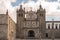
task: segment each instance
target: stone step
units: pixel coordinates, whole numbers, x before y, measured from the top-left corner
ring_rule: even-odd
[[[15,39],[18,40],[54,40],[52,39]],[[56,40],[60,40],[60,39],[53,39]]]

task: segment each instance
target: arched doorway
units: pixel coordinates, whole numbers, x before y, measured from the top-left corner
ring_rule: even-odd
[[[30,30],[28,33],[28,37],[35,37],[35,34],[33,30]]]

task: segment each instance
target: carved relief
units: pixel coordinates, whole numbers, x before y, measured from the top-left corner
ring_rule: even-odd
[[[34,21],[25,21],[24,23],[24,27],[39,27],[39,22],[37,21],[38,22]]]
[[[36,21],[33,21],[32,23],[32,27],[36,27]]]

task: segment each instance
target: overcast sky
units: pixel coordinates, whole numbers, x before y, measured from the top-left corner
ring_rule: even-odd
[[[5,13],[8,8],[9,14],[14,21],[16,22],[16,9],[19,8],[20,4],[22,4],[24,8],[25,6],[27,8],[32,7],[32,10],[34,10],[38,9],[39,5],[41,4],[44,9],[45,7],[46,11],[46,20],[48,20],[48,21],[53,19],[54,17],[54,20],[59,21],[60,21],[60,0],[0,0],[0,14],[5,14]]]

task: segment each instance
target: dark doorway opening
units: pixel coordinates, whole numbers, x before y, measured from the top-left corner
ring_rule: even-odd
[[[46,37],[48,37],[48,33],[46,33]]]
[[[33,30],[30,30],[28,33],[28,37],[35,37],[35,34]]]

